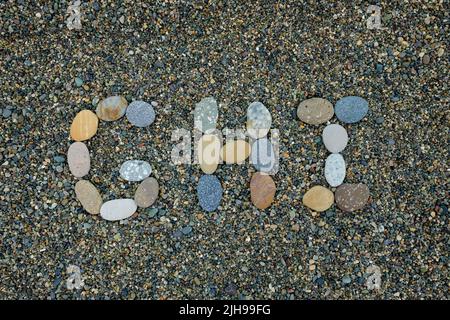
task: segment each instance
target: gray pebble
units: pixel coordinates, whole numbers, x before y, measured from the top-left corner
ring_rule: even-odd
[[[339,120],[345,123],[355,123],[359,121],[364,118],[367,113],[369,108],[367,100],[360,97],[354,96],[348,96],[338,100],[335,106],[335,114]]]
[[[220,203],[222,198],[223,191],[220,182],[216,176],[212,175],[203,175],[200,179],[197,188],[197,194],[199,203],[203,210],[210,212],[216,210]]]
[[[144,127],[148,126],[154,122],[155,118],[155,112],[151,104],[147,103],[143,101],[135,101],[128,105],[126,112],[126,116],[129,122],[135,126],[140,127]]]

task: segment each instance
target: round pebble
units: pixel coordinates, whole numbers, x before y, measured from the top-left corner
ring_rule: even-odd
[[[84,143],[80,142],[76,142],[71,144],[68,150],[67,157],[68,165],[71,172],[75,177],[80,178],[88,174],[90,169],[90,158],[89,151],[87,147]]]
[[[314,125],[318,125],[324,123],[328,121],[333,117],[334,113],[333,105],[328,100],[321,98],[311,98],[301,102],[298,107],[297,111],[297,115],[300,120],[308,124]]]
[[[149,177],[141,182],[136,190],[134,199],[138,207],[143,208],[147,208],[151,206],[156,200],[158,196],[159,192],[159,185],[156,179],[152,177]]]
[[[370,195],[369,188],[364,184],[360,183],[358,184],[343,184],[337,188],[335,193],[336,201],[337,206],[343,211],[348,212],[356,211],[362,209],[366,204],[368,200]]]
[[[131,217],[135,213],[137,209],[137,205],[133,199],[116,199],[105,202],[100,209],[100,214],[103,219],[110,221],[116,221],[125,219]]]
[[[216,176],[212,175],[203,175],[199,180],[197,188],[197,194],[199,203],[203,210],[210,212],[216,210],[220,204],[222,197],[223,190],[220,182]]]
[[[247,112],[247,131],[248,135],[255,139],[261,138],[267,135],[271,127],[272,117],[270,113],[266,107],[260,102],[254,102],[249,105]]]
[[[120,175],[124,180],[131,181],[141,181],[148,177],[152,171],[150,164],[148,162],[140,160],[128,160],[121,165],[120,171]]]
[[[270,175],[264,174],[266,173],[256,172],[252,177],[250,184],[251,200],[254,205],[259,209],[263,210],[269,207],[273,202],[276,191],[276,187],[274,182]]]
[[[92,111],[88,110],[82,110],[74,118],[70,128],[70,136],[72,140],[79,141],[84,141],[89,139],[95,135],[97,131],[98,125],[98,119],[96,115]]]
[[[344,158],[339,154],[330,154],[327,158],[325,164],[325,177],[327,181],[331,187],[336,187],[342,184],[345,178],[346,172],[346,166]]]
[[[112,96],[107,98],[100,101],[97,106],[96,111],[98,118],[104,121],[114,121],[120,119],[125,114],[128,104],[127,100],[121,96]]]
[[[153,123],[155,119],[155,112],[151,104],[143,101],[134,101],[126,108],[126,116],[129,122],[133,125],[139,127],[146,127]]]
[[[347,132],[345,128],[338,124],[330,124],[324,128],[322,135],[322,139],[325,146],[329,152],[334,153],[338,153],[344,150],[347,145],[348,141],[348,136]]]
[[[103,203],[102,198],[99,192],[95,186],[90,182],[86,180],[79,180],[75,185],[75,193],[77,198],[80,202],[84,210],[91,214],[95,215],[100,213],[100,209]]]
[[[202,99],[198,104],[197,102],[194,112],[194,127],[202,132],[207,132],[207,131],[215,129],[218,117],[218,106],[216,100],[212,97],[208,97]]]
[[[325,211],[331,207],[334,201],[334,197],[333,192],[322,186],[315,186],[308,190],[304,195],[302,200],[304,205],[317,212],[321,212]]]
[[[342,98],[337,101],[335,107],[335,113],[338,119],[343,122],[349,124],[358,122],[365,117],[369,109],[367,100],[360,97],[354,96],[349,96]]]

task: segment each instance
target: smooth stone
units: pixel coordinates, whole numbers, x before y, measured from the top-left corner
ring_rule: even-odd
[[[272,122],[272,118],[270,113],[268,109],[260,102],[254,102],[249,105],[247,112],[247,131],[248,135],[255,139],[258,139],[266,136],[270,129]]]
[[[358,184],[343,184],[337,188],[335,193],[336,201],[337,206],[343,211],[350,212],[358,210],[363,208],[366,204],[368,200],[370,195],[369,188],[364,184],[360,183]]]
[[[249,157],[251,152],[251,148],[249,144],[244,140],[229,140],[222,148],[220,153],[223,161],[228,164],[241,163],[245,161]]]
[[[275,154],[274,149],[270,141],[266,138],[256,140],[252,145],[251,152],[251,161],[256,170],[264,172],[272,172],[275,166],[276,162]]]
[[[87,147],[84,143],[80,142],[73,142],[68,149],[67,158],[69,169],[75,177],[80,178],[88,174],[90,169],[90,158],[89,151]]]
[[[334,197],[333,192],[322,186],[315,186],[308,190],[305,194],[302,201],[304,205],[317,212],[321,212],[325,211],[331,207],[334,201]]]
[[[148,162],[140,160],[128,160],[121,165],[120,172],[120,176],[124,179],[128,181],[134,181],[132,182],[141,181],[145,179],[145,178],[149,177],[152,171],[150,164]]]
[[[107,98],[100,101],[97,106],[96,111],[98,118],[105,121],[114,121],[119,119],[125,114],[128,104],[127,100],[121,96],[112,96]]]
[[[91,214],[95,215],[100,213],[101,205],[102,207],[103,202],[102,198],[97,188],[90,182],[86,180],[81,180],[76,183],[75,188],[76,197],[80,202],[84,210]]]
[[[300,103],[297,109],[297,115],[300,120],[308,124],[314,125],[318,125],[326,122],[330,120],[334,115],[334,111],[332,103],[325,99],[316,97],[305,100]]]
[[[324,128],[322,135],[322,139],[324,144],[328,151],[332,153],[338,153],[344,150],[348,142],[348,136],[347,132],[345,128],[338,124],[330,124]]]
[[[82,110],[74,118],[70,128],[70,135],[72,140],[79,141],[84,141],[89,139],[95,135],[97,131],[98,127],[98,118],[92,111],[88,110]]]
[[[223,192],[221,184],[217,177],[213,175],[203,175],[199,180],[197,188],[197,194],[199,203],[203,210],[210,212],[216,210],[220,204],[222,197]]]
[[[135,213],[137,209],[137,205],[133,199],[116,199],[105,202],[101,207],[100,212],[101,217],[106,220],[111,221],[116,221],[125,219],[131,217]]]
[[[146,127],[153,123],[155,119],[155,112],[151,104],[143,101],[134,101],[126,108],[126,116],[129,122],[133,125],[139,127]]]
[[[206,97],[208,98],[203,98],[200,102],[196,104],[194,112],[194,127],[202,132],[206,132],[209,130],[215,129],[218,117],[218,106],[216,100],[212,97]]]
[[[256,172],[252,177],[250,184],[251,200],[252,202],[258,209],[263,210],[269,207],[273,202],[276,191],[276,187],[274,182],[270,175],[264,174],[266,173]]]
[[[346,166],[345,161],[342,155],[333,153],[328,156],[325,163],[325,177],[327,181],[331,187],[336,187],[342,184],[345,178],[346,172]]]
[[[156,200],[158,196],[159,192],[159,185],[156,179],[151,177],[142,181],[138,187],[135,193],[134,199],[138,207],[143,208],[147,208],[151,206]]]
[[[209,135],[207,134],[202,136],[199,140],[198,145],[198,158],[201,170],[206,174],[210,174],[214,173],[217,168],[220,161],[220,157],[221,147],[220,139],[215,135]]]
[[[336,102],[335,109],[335,114],[339,120],[345,123],[355,123],[359,121],[364,118],[367,113],[369,108],[368,105],[368,101],[360,97],[354,96],[348,96],[340,99]]]

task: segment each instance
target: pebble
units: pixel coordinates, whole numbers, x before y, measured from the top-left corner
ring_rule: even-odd
[[[107,98],[100,101],[97,106],[96,111],[98,118],[105,121],[114,121],[119,119],[125,114],[128,104],[127,100],[121,96],[112,96]]]
[[[8,109],[4,109],[2,113],[2,115],[4,118],[8,118],[12,115],[12,111]]]
[[[249,105],[247,112],[247,131],[248,135],[255,139],[258,139],[266,136],[270,129],[272,122],[272,117],[270,113],[266,107],[260,102],[254,102]]]
[[[334,113],[333,105],[328,100],[321,98],[311,98],[301,102],[298,107],[297,111],[297,115],[300,120],[308,124],[314,125],[318,125],[324,123],[328,121],[333,117]]]
[[[376,121],[377,124],[383,124],[384,122],[384,117],[382,116],[378,117],[377,117],[375,121]]]
[[[77,77],[75,79],[75,83],[77,87],[81,87],[83,84],[83,80],[81,78]]]
[[[338,100],[335,106],[335,114],[339,120],[345,123],[355,123],[359,121],[364,118],[368,111],[368,101],[360,97],[354,96],[348,96]]]
[[[331,187],[336,187],[342,184],[345,178],[346,172],[346,166],[344,158],[340,154],[334,153],[328,156],[325,163],[325,177],[327,181]]]
[[[152,208],[148,210],[148,215],[151,219],[152,218],[156,216],[158,212],[158,208]]]
[[[128,160],[121,165],[120,171],[120,175],[124,180],[136,182],[137,181],[141,181],[150,176],[152,170],[150,165],[148,162],[140,160]]]
[[[72,140],[79,141],[84,141],[89,139],[95,135],[97,131],[98,127],[98,119],[96,115],[92,111],[88,110],[81,110],[75,117],[71,125],[70,130],[70,135]]]
[[[187,235],[191,233],[192,231],[192,227],[190,226],[186,226],[182,228],[181,231],[184,235]]]
[[[125,219],[131,216],[135,213],[137,209],[137,205],[133,199],[116,199],[105,202],[101,207],[100,212],[101,217],[106,220],[111,221],[116,221]]]
[[[334,153],[338,153],[344,150],[347,145],[348,141],[348,136],[347,132],[345,128],[338,124],[330,124],[324,128],[322,135],[322,139],[325,146],[329,152]]]
[[[367,202],[369,198],[370,194],[369,189],[365,184],[360,183],[358,184],[344,184],[338,187],[335,193],[336,201],[337,206],[343,211],[350,212],[358,210],[363,208]]]
[[[71,172],[75,177],[80,178],[88,174],[90,169],[90,158],[89,151],[86,145],[82,142],[75,142],[70,145],[68,150],[67,157],[67,161]]]
[[[103,203],[102,197],[96,187],[90,182],[86,180],[81,180],[76,183],[75,188],[75,193],[77,198],[80,202],[84,210],[91,214],[95,215],[100,213],[100,209]]]
[[[197,194],[199,203],[203,210],[210,212],[216,210],[220,204],[222,197],[223,192],[221,184],[217,177],[213,175],[202,175],[199,181],[197,188]]]
[[[218,106],[216,100],[212,97],[206,97],[208,98],[203,98],[200,102],[196,104],[194,112],[194,127],[202,132],[207,132],[207,131],[215,129],[218,117]]]
[[[198,146],[198,158],[201,170],[206,174],[211,174],[215,172],[217,168],[220,161],[221,146],[220,139],[215,135],[211,135],[205,134],[199,139]]]
[[[330,208],[334,201],[334,197],[333,192],[322,186],[315,186],[308,190],[304,195],[302,200],[304,205],[317,212],[321,212],[325,211]]]
[[[222,148],[220,154],[223,161],[228,164],[238,163],[242,163],[249,157],[251,152],[251,148],[249,144],[244,140],[229,140]]]
[[[147,208],[151,206],[156,200],[158,196],[159,192],[159,185],[156,179],[151,177],[142,181],[138,187],[135,193],[134,199],[137,206],[143,208]]]
[[[252,177],[250,184],[251,200],[254,205],[259,209],[263,210],[269,207],[272,203],[274,199],[276,188],[275,184],[272,178],[268,175],[264,173],[256,172]]]
[[[423,64],[427,65],[428,64],[430,63],[430,56],[427,54],[425,54],[422,59]]]
[[[155,112],[151,104],[143,101],[133,101],[127,108],[126,112],[126,116],[129,122],[133,125],[139,127],[146,127],[153,123],[155,119]]]
[[[251,152],[251,161],[256,170],[264,172],[273,172],[276,162],[275,154],[274,149],[270,141],[266,138],[256,140],[252,145]]]

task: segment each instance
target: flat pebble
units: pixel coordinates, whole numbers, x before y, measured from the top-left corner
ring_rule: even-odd
[[[275,153],[274,149],[270,141],[266,138],[256,140],[252,145],[251,152],[251,161],[256,170],[264,172],[272,173],[276,164],[276,160]]]
[[[134,199],[138,207],[145,208],[150,207],[156,200],[158,196],[159,192],[159,185],[156,179],[152,177],[149,177],[141,182],[137,189],[135,193]]]
[[[75,177],[80,178],[88,174],[90,169],[90,158],[89,151],[87,147],[84,143],[80,142],[73,142],[68,149],[67,158],[69,169]]]
[[[96,111],[98,118],[105,121],[114,121],[120,119],[125,114],[128,104],[127,100],[121,96],[112,96],[107,98],[100,101],[97,106]]]
[[[124,179],[128,181],[141,181],[146,178],[151,174],[152,170],[150,165],[148,162],[140,160],[128,160],[121,165],[120,172],[120,176]]]
[[[197,194],[199,203],[203,210],[210,212],[216,210],[220,204],[222,197],[223,192],[221,184],[217,177],[213,175],[203,175],[199,180],[197,188]]]
[[[342,155],[333,153],[328,156],[325,163],[325,177],[327,181],[331,187],[336,187],[342,184],[345,178],[346,172],[346,166],[345,161]]]
[[[324,128],[322,135],[322,139],[324,144],[328,151],[332,153],[338,153],[344,150],[347,145],[348,141],[348,136],[347,132],[345,128],[338,124],[330,124]]]
[[[333,117],[334,113],[333,105],[328,100],[321,98],[311,98],[301,102],[298,107],[297,111],[297,115],[301,121],[313,125],[318,125],[326,122]]]
[[[91,214],[95,215],[100,213],[100,209],[103,203],[102,198],[97,188],[90,182],[86,180],[81,180],[76,183],[75,188],[75,193],[77,198],[80,202],[84,210]]]
[[[92,111],[88,110],[82,110],[74,118],[70,128],[70,135],[72,140],[79,141],[84,141],[89,139],[95,135],[97,131],[98,127],[98,119],[96,115]]]
[[[238,163],[242,163],[249,157],[251,152],[251,148],[249,144],[244,140],[230,140],[222,147],[220,155],[223,161],[228,164]]]
[[[217,168],[220,161],[221,146],[220,139],[215,135],[209,134],[205,134],[199,139],[198,146],[197,151],[198,149],[198,158],[201,170],[206,174],[210,174],[214,173]]]
[[[133,125],[139,127],[146,127],[153,123],[155,119],[155,112],[151,104],[143,101],[134,101],[126,108],[126,116],[129,122]]]
[[[260,102],[254,102],[249,105],[247,112],[247,131],[248,135],[255,139],[261,138],[267,135],[271,127],[272,117],[270,113],[266,107]]]
[[[218,117],[218,106],[216,100],[212,97],[208,97],[202,99],[198,104],[197,102],[194,112],[194,127],[202,132],[206,132],[210,130],[215,129]]]
[[[340,99],[336,102],[335,109],[335,114],[339,120],[345,123],[355,123],[359,121],[364,118],[367,113],[369,108],[367,100],[360,97],[354,96],[348,96]]]
[[[349,212],[355,211],[363,208],[366,204],[368,200],[370,195],[369,188],[364,184],[361,183],[357,184],[343,184],[337,188],[336,193],[335,191],[336,203],[337,205],[342,211]]]
[[[100,214],[103,219],[110,221],[116,221],[125,219],[131,216],[135,213],[137,209],[137,205],[133,199],[116,199],[105,202],[100,209]]]
[[[250,184],[251,201],[257,208],[262,210],[268,208],[273,202],[276,191],[276,187],[274,182],[270,175],[264,174],[266,173],[257,172],[253,174]]]
[[[302,201],[304,205],[317,212],[321,212],[325,211],[331,207],[334,201],[334,197],[333,192],[322,186],[315,186],[308,190],[305,194]]]

